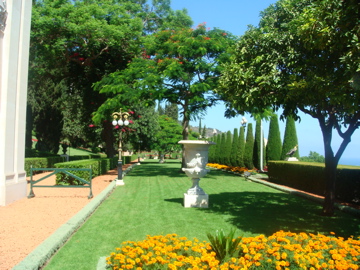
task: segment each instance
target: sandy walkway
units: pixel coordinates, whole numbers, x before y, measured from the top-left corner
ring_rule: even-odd
[[[24,198],[13,203],[7,206],[0,207],[0,270],[10,269],[21,261],[41,243],[67,221],[84,207],[90,201],[87,197],[89,194],[89,188],[34,188],[35,197],[30,199]],[[107,174],[93,178],[92,187],[94,198],[103,190],[117,177],[117,170],[110,170]],[[48,185],[55,184],[55,175],[41,182],[41,184]],[[44,176],[44,173],[34,176],[34,180]]]

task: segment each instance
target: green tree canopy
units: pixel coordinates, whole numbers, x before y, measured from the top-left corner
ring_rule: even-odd
[[[178,115],[178,105],[174,103],[166,103],[165,108],[165,114],[169,116],[176,121],[178,121],[179,116]]]
[[[34,0],[33,5],[30,50],[29,85],[29,102],[33,110],[34,121],[36,134],[40,139],[52,139],[54,145],[59,141],[38,127],[48,125],[59,128],[54,132],[70,140],[79,140],[86,144],[85,140],[95,140],[93,131],[88,129],[88,125],[94,123],[107,131],[99,133],[106,134],[106,144],[112,147],[111,131],[112,127],[104,121],[109,119],[112,112],[131,103],[127,100],[120,99],[110,107],[103,107],[93,120],[92,115],[108,98],[103,94],[93,90],[92,85],[105,75],[126,68],[131,59],[141,54],[142,50],[143,38],[157,30],[184,23],[189,24],[191,20],[185,11],[173,11],[170,7],[170,0],[139,1],[123,0],[76,1],[66,0],[55,1],[49,0]],[[53,103],[49,104],[42,99],[43,93],[53,97]],[[60,92],[56,91],[60,84],[64,86]],[[54,117],[47,117],[53,113]]]
[[[129,64],[126,70],[112,73],[96,85],[96,89],[111,96],[107,101],[107,107],[118,101],[119,97],[129,97],[135,95],[134,99],[150,96],[154,99],[162,100],[179,105],[182,115],[183,139],[188,139],[189,133],[189,122],[191,118],[205,111],[207,107],[214,105],[218,98],[211,91],[216,87],[221,70],[221,64],[227,61],[230,55],[228,49],[235,41],[234,37],[228,33],[219,29],[207,30],[205,25],[201,24],[195,29],[188,28],[185,24],[182,28],[165,29],[147,37],[143,50],[142,57],[136,58]]]
[[[182,137],[182,132],[181,125],[170,117],[166,115],[160,115],[158,119],[159,127],[160,127],[159,131],[155,134],[151,148],[152,149],[159,151],[160,154],[165,153],[170,153],[175,151],[179,151],[181,148],[178,143]]]
[[[310,151],[309,155],[308,156],[304,156],[300,158],[300,161],[307,162],[315,162],[324,163],[325,161],[325,157],[316,152]]]
[[[326,0],[322,1],[302,0],[281,0],[264,11],[258,27],[252,27],[241,37],[236,49],[233,60],[225,69],[222,78],[222,86],[218,92],[222,94],[229,107],[236,110],[241,114],[245,112],[258,112],[271,106],[275,111],[282,107],[282,117],[292,116],[296,119],[299,110],[318,120],[323,135],[325,155],[325,178],[327,182],[323,212],[327,215],[333,214],[334,210],[336,168],[340,158],[351,139],[352,134],[359,127],[360,119],[360,61],[360,35],[359,26],[360,9],[359,0]],[[335,130],[343,140],[339,148],[334,152],[331,143],[333,130]]]

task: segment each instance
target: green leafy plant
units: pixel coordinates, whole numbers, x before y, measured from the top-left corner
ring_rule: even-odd
[[[242,238],[243,237],[240,237],[234,238],[235,232],[235,230],[231,230],[226,236],[223,230],[217,230],[215,234],[215,235],[208,233],[207,232],[207,236],[211,244],[212,249],[214,250],[216,254],[216,258],[222,263],[227,261],[231,258],[235,256],[233,255],[235,254],[237,250],[238,252],[237,256],[240,253],[238,249],[239,244]]]

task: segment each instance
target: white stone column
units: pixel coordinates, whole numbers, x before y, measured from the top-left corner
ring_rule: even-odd
[[[7,15],[6,25],[0,32],[0,205],[3,206],[22,198],[26,196],[26,175],[24,169],[25,147],[25,134],[27,87],[29,54],[29,47],[32,0],[7,0],[0,0],[1,4],[6,7]]]

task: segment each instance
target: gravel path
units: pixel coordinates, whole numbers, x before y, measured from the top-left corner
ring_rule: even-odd
[[[0,230],[0,270],[9,270],[21,261],[40,244],[63,224],[65,223],[91,201],[87,197],[89,194],[89,188],[33,188],[36,197],[30,199],[24,198],[9,205],[0,207],[0,219],[1,223]],[[117,169],[108,172],[104,175],[93,178],[92,185],[92,191],[94,198],[104,190],[113,180],[117,178]],[[51,185],[55,184],[55,176],[52,176],[47,179],[40,183],[46,185]],[[39,179],[49,172],[34,176],[34,180]],[[30,185],[28,185],[28,194]]]

